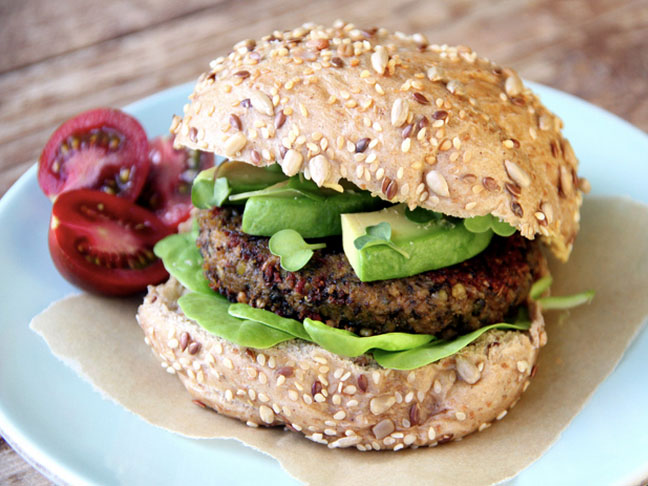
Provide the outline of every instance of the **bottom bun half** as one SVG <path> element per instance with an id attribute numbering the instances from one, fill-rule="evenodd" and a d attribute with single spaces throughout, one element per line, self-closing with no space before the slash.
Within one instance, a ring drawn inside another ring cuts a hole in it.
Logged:
<path id="1" fill-rule="evenodd" d="M 546 341 L 543 318 L 538 307 L 532 304 L 530 311 L 533 321 L 529 331 L 490 330 L 456 354 L 409 372 L 382 368 L 371 357 L 347 358 L 333 354 L 316 345 L 295 339 L 264 350 L 241 347 L 211 334 L 183 315 L 177 303 L 185 288 L 172 277 L 167 283 L 155 287 L 151 286 L 137 316 L 146 341 L 168 372 L 176 374 L 197 403 L 244 422 L 250 426 L 284 426 L 328 447 L 355 447 L 360 450 L 397 450 L 409 447 L 431 446 L 458 439 L 477 430 L 481 431 L 505 416 L 528 386 L 535 369 L 539 349 Z"/>

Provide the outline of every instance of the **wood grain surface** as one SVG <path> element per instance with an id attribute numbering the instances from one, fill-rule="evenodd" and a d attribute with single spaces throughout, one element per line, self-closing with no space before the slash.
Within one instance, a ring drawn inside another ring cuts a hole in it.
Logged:
<path id="1" fill-rule="evenodd" d="M 36 161 L 47 138 L 60 123 L 79 112 L 97 106 L 118 107 L 168 87 L 195 79 L 212 59 L 227 52 L 237 40 L 262 36 L 276 29 L 292 28 L 310 19 L 327 24 L 340 17 L 364 27 L 381 26 L 410 33 L 423 32 L 432 43 L 465 44 L 503 65 L 515 67 L 524 77 L 573 94 L 614 113 L 648 132 L 648 0 L 566 0 L 562 1 L 474 0 L 383 0 L 321 0 L 309 3 L 303 0 L 219 0 L 140 0 L 132 3 L 126 0 L 0 0 L 0 196 Z M 0 438 L 0 485 L 53 485 L 22 459 Z"/>

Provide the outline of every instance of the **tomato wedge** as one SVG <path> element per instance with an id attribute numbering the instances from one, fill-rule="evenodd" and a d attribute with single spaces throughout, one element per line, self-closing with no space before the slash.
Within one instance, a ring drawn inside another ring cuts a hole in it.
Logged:
<path id="1" fill-rule="evenodd" d="M 59 272 L 70 282 L 88 291 L 110 295 L 123 296 L 145 290 L 147 285 L 160 283 L 169 277 L 161 261 L 152 253 L 155 243 L 172 232 L 169 228 L 152 213 L 125 199 L 95 190 L 81 189 L 60 193 L 53 205 L 49 231 L 49 246 L 52 259 Z"/>
<path id="2" fill-rule="evenodd" d="M 38 182 L 44 193 L 52 199 L 68 190 L 84 188 L 96 189 L 134 201 L 140 193 L 148 175 L 150 164 L 148 157 L 149 146 L 145 131 L 136 119 L 118 109 L 98 108 L 80 114 L 62 124 L 52 135 L 44 148 L 39 161 Z"/>
<path id="3" fill-rule="evenodd" d="M 151 166 L 147 182 L 138 201 L 139 204 L 154 211 L 158 217 L 168 225 L 175 228 L 189 217 L 192 206 L 191 199 L 191 186 L 194 179 L 200 171 L 213 166 L 214 162 L 213 154 L 196 150 L 180 149 L 173 149 L 173 138 L 167 137 L 157 137 L 150 142 L 150 150 L 149 155 Z"/>

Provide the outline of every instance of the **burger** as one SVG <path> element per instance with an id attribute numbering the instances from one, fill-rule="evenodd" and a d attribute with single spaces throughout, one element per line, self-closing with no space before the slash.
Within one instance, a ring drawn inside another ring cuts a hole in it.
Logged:
<path id="1" fill-rule="evenodd" d="M 211 62 L 209 71 L 200 76 L 182 117 L 174 117 L 171 128 L 178 145 L 226 157 L 218 167 L 200 174 L 193 185 L 194 228 L 166 239 L 155 248 L 172 277 L 166 283 L 150 287 L 137 316 L 148 343 L 167 371 L 178 376 L 197 404 L 254 426 L 282 426 L 330 447 L 354 447 L 362 451 L 438 445 L 487 428 L 515 405 L 535 374 L 538 354 L 547 339 L 541 312 L 550 280 L 541 242 L 560 260 L 567 261 L 579 226 L 579 210 L 588 181 L 577 176 L 578 162 L 568 141 L 561 135 L 562 121 L 546 109 L 513 70 L 502 68 L 464 46 L 431 45 L 422 34 L 408 35 L 336 22 L 331 28 L 311 24 L 236 44 L 230 53 Z"/>

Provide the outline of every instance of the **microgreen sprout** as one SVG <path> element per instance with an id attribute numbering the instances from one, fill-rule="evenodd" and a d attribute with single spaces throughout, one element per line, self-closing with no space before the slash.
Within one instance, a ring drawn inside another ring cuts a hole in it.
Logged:
<path id="1" fill-rule="evenodd" d="M 366 234 L 359 237 L 354 240 L 354 245 L 356 249 L 361 250 L 368 247 L 382 245 L 387 246 L 400 254 L 404 257 L 408 259 L 410 258 L 409 254 L 391 241 L 391 225 L 386 222 L 382 222 L 377 225 L 366 227 Z"/>
<path id="2" fill-rule="evenodd" d="M 286 229 L 277 232 L 269 239 L 269 248 L 272 254 L 280 257 L 280 264 L 283 269 L 293 272 L 299 270 L 305 266 L 314 254 L 314 250 L 325 248 L 327 244 L 323 243 L 308 244 L 297 231 L 290 229 Z"/>

